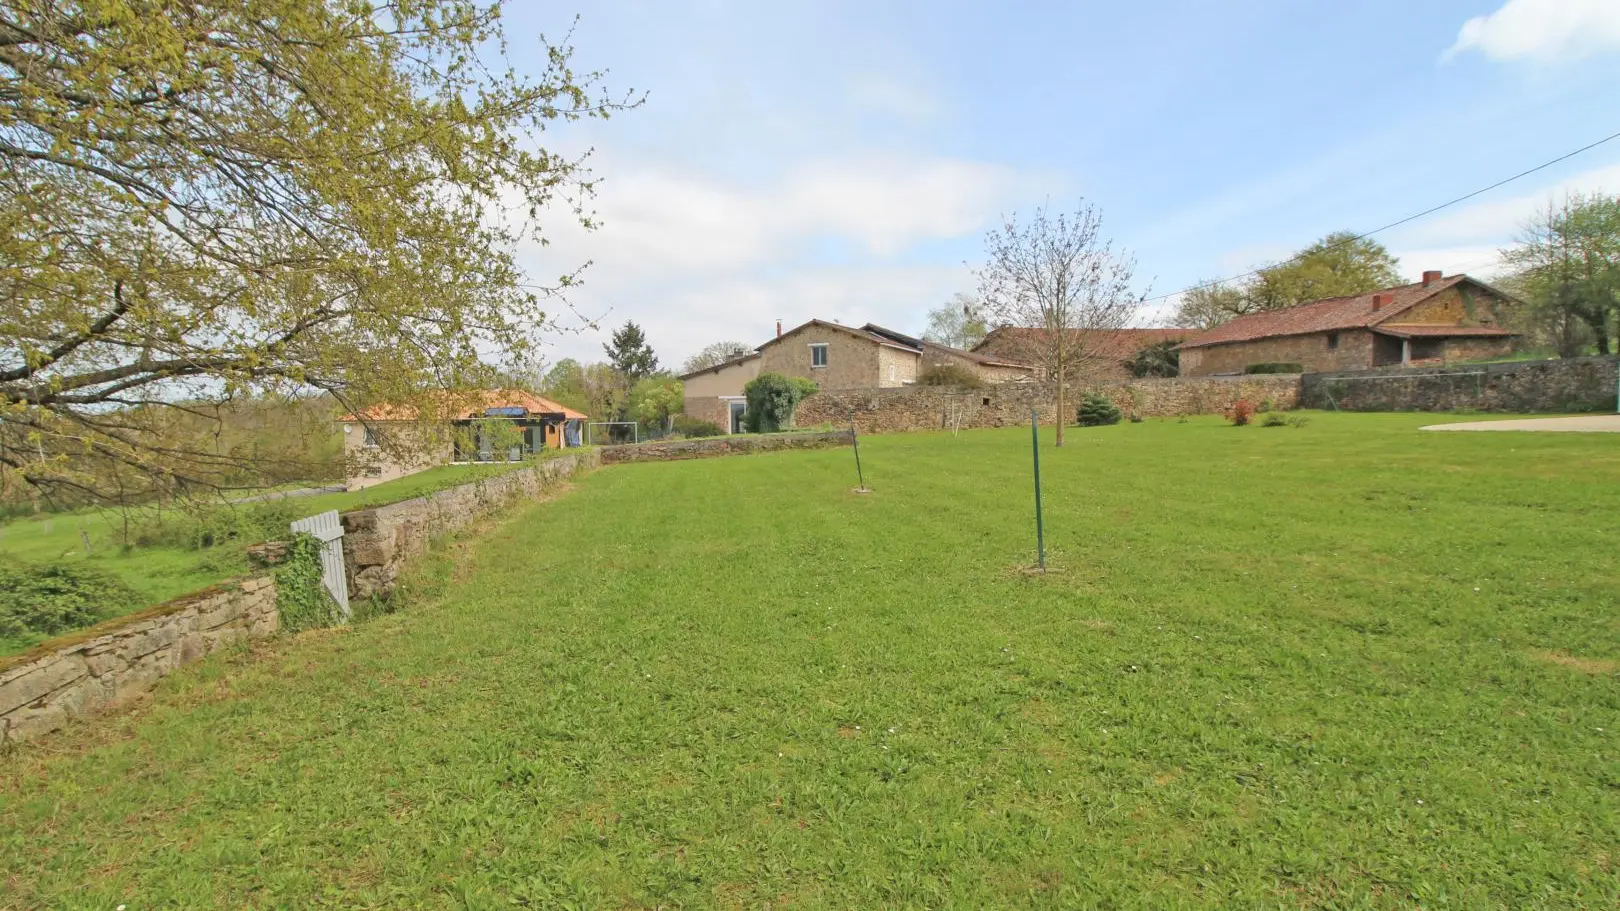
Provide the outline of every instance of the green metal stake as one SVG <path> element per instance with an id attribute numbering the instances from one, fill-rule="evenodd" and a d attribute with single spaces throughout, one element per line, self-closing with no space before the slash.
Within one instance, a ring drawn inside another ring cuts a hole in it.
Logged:
<path id="1" fill-rule="evenodd" d="M 865 492 L 868 490 L 864 482 L 864 473 L 862 467 L 859 452 L 858 435 L 854 413 L 852 410 L 850 416 L 852 444 L 856 461 L 859 483 L 858 491 Z"/>
<path id="2" fill-rule="evenodd" d="M 1032 446 L 1034 473 L 1035 495 L 1035 512 L 1037 528 L 1038 560 L 1038 568 L 1044 571 L 1046 567 L 1040 472 L 1038 430 L 1038 418 L 1036 410 L 1032 408 L 1031 414 Z"/>

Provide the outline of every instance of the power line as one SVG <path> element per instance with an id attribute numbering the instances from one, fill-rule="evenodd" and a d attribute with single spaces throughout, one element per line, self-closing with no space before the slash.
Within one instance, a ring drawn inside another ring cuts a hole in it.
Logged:
<path id="1" fill-rule="evenodd" d="M 1323 248 L 1327 251 L 1352 244 L 1377 234 L 1422 218 L 1478 196 L 1571 158 L 1616 139 L 1620 139 L 1619 131 L 1584 146 L 1472 192 L 1374 229 Z M 1228 277 L 1195 285 L 1181 290 L 1145 299 L 1144 303 L 1156 302 L 1197 290 L 1215 287 L 1244 278 L 1259 274 L 1267 269 L 1276 268 L 1300 258 L 1302 252 L 1273 264 Z"/>

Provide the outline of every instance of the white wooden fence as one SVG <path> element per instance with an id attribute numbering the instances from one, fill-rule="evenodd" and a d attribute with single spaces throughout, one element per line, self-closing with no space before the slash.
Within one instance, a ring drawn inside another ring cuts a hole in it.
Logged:
<path id="1" fill-rule="evenodd" d="M 346 623 L 350 618 L 350 611 L 342 546 L 343 531 L 338 511 L 333 510 L 293 522 L 290 527 L 293 532 L 307 532 L 321 542 L 322 582 L 339 606 L 341 616 Z"/>

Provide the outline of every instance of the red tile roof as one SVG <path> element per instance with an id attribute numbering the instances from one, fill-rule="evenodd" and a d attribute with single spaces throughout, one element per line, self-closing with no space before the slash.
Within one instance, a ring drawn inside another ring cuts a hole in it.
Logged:
<path id="1" fill-rule="evenodd" d="M 1143 348 L 1165 341 L 1178 341 L 1195 333 L 1195 330 L 1176 328 L 1125 328 L 1112 330 L 1074 330 L 1080 338 L 1081 344 L 1093 355 L 1121 361 L 1128 359 Z M 1018 351 L 1039 347 L 1046 334 L 1046 329 L 1007 326 L 992 330 L 972 351 L 979 352 L 989 349 L 994 351 L 998 357 L 1016 357 Z"/>
<path id="2" fill-rule="evenodd" d="M 433 397 L 444 401 L 442 420 L 466 420 L 485 416 L 487 409 L 523 407 L 529 415 L 561 414 L 568 420 L 586 420 L 587 415 L 535 394 L 522 390 L 505 389 L 472 391 L 458 394 L 438 393 Z M 418 415 L 417 406 L 382 404 L 340 418 L 339 422 L 416 420 Z"/>
<path id="3" fill-rule="evenodd" d="M 1372 328 L 1374 332 L 1399 337 L 1510 337 L 1517 333 L 1496 327 L 1481 326 L 1475 327 L 1425 324 L 1400 324 L 1384 323 Z"/>
<path id="4" fill-rule="evenodd" d="M 1180 346 L 1189 348 L 1274 337 L 1363 328 L 1372 328 L 1386 323 L 1436 294 L 1466 282 L 1493 293 L 1499 293 L 1460 273 L 1427 284 L 1417 283 L 1350 296 L 1328 298 L 1292 307 L 1241 316 L 1189 339 Z M 1485 332 L 1462 331 L 1465 327 L 1434 327 L 1445 331 L 1424 333 L 1430 335 L 1472 335 L 1512 334 L 1501 330 Z M 1383 298 L 1382 305 L 1375 309 L 1373 303 L 1375 295 Z"/>

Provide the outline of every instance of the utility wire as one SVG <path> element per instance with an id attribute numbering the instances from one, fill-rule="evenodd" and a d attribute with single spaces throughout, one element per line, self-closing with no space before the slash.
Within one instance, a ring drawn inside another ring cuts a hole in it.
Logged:
<path id="1" fill-rule="evenodd" d="M 1323 250 L 1330 250 L 1349 245 L 1377 234 L 1422 218 L 1465 201 L 1552 166 L 1616 139 L 1620 139 L 1620 132 L 1616 132 L 1601 139 L 1462 196 L 1350 238 L 1328 246 Z M 1232 276 L 1195 285 L 1182 290 L 1144 299 L 1143 303 L 1152 303 L 1194 291 L 1214 287 L 1259 274 L 1264 271 L 1282 266 L 1302 257 L 1300 253 L 1268 266 L 1254 269 Z"/>

